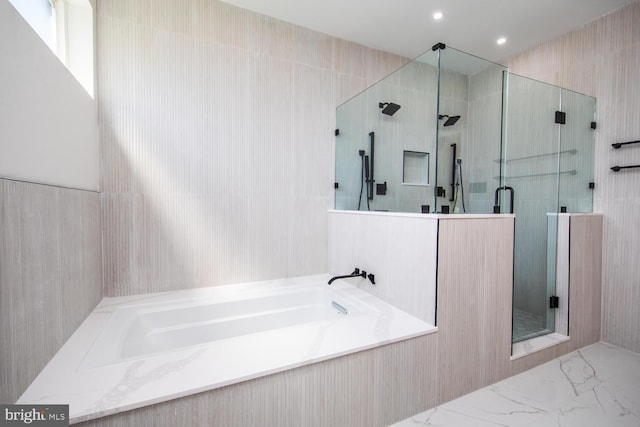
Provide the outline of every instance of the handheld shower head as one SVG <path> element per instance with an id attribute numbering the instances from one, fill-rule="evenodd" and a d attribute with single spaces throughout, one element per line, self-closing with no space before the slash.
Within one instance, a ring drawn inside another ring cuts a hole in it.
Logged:
<path id="1" fill-rule="evenodd" d="M 455 124 L 460 118 L 462 116 L 458 115 L 454 116 L 443 115 L 439 115 L 438 118 L 441 120 L 445 118 L 447 118 L 447 119 L 443 125 L 444 126 L 451 126 Z"/>
<path id="2" fill-rule="evenodd" d="M 368 183 L 370 179 L 369 156 L 367 155 L 364 156 L 365 174 L 365 178 Z"/>
<path id="3" fill-rule="evenodd" d="M 454 181 L 454 185 L 460 185 L 461 179 L 461 163 L 462 163 L 461 159 L 456 159 L 455 168 Z"/>
<path id="4" fill-rule="evenodd" d="M 378 107 L 382 109 L 382 113 L 387 115 L 392 116 L 401 108 L 401 106 L 392 102 L 383 102 L 385 103 L 380 102 Z"/>

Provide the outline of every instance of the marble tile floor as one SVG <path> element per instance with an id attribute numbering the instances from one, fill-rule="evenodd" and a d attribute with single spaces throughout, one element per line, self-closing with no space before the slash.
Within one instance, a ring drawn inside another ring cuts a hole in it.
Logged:
<path id="1" fill-rule="evenodd" d="M 532 369 L 446 403 L 397 423 L 393 427 L 451 426 L 460 427 L 472 426 L 477 427 L 491 426 L 526 427 L 589 427 L 640 426 L 640 355 L 605 343 L 601 342 L 583 348 Z"/>

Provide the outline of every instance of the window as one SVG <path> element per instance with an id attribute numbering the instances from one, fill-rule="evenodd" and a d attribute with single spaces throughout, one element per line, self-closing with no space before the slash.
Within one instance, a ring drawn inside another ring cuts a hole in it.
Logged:
<path id="1" fill-rule="evenodd" d="M 43 40 L 92 97 L 94 91 L 93 14 L 93 8 L 89 0 L 9 0 L 26 21 Z"/>
<path id="2" fill-rule="evenodd" d="M 8 0 L 25 20 L 52 50 L 55 52 L 56 48 L 55 29 L 55 19 L 53 7 L 49 0 Z"/>

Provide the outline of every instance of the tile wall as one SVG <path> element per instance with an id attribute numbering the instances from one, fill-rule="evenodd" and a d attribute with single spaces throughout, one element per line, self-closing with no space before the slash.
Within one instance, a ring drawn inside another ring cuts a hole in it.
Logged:
<path id="1" fill-rule="evenodd" d="M 114 296 L 321 273 L 327 270 L 327 210 L 333 206 L 335 107 L 403 64 L 407 59 L 366 48 L 213 0 L 151 1 L 103 0 L 98 3 L 98 87 L 100 135 L 102 154 L 102 210 L 104 222 L 104 288 L 106 296 Z"/>
<path id="2" fill-rule="evenodd" d="M 0 343 L 0 402 L 14 402 L 102 298 L 101 272 L 100 198 L 97 192 L 59 188 L 51 186 L 0 179 Z"/>

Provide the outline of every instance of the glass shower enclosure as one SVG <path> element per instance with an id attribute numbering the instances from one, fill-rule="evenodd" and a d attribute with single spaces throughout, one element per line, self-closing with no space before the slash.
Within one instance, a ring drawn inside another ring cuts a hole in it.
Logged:
<path id="1" fill-rule="evenodd" d="M 336 209 L 428 213 L 484 213 L 492 211 L 494 201 L 490 191 L 499 184 L 500 164 L 493 161 L 500 157 L 501 135 L 503 74 L 505 67 L 448 47 L 428 51 L 343 104 L 337 108 L 336 167 L 336 182 L 335 203 Z M 385 111 L 389 105 L 398 106 L 395 110 Z"/>
<path id="2" fill-rule="evenodd" d="M 438 43 L 430 50 L 365 90 L 337 108 L 335 209 L 351 210 L 451 214 L 514 213 L 516 218 L 514 259 L 513 342 L 555 331 L 554 312 L 549 303 L 555 293 L 557 222 L 563 212 L 592 212 L 595 99 L 590 97 L 510 73 L 505 67 Z"/>

